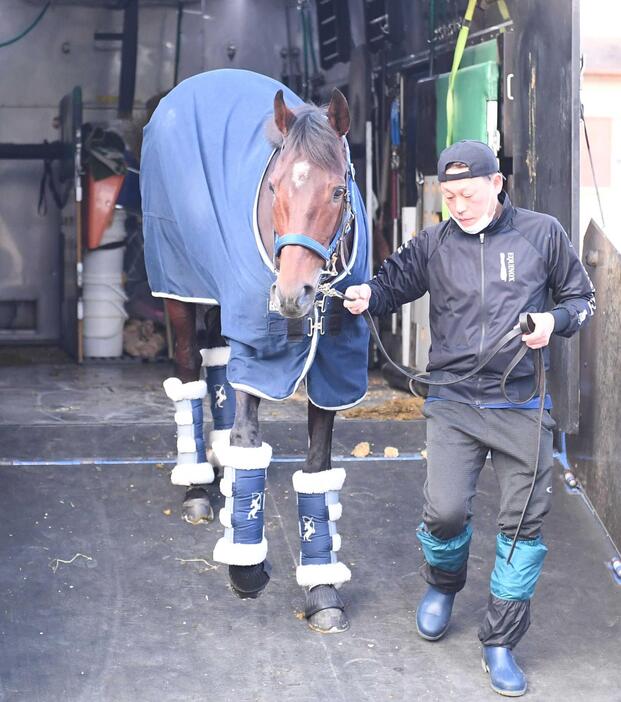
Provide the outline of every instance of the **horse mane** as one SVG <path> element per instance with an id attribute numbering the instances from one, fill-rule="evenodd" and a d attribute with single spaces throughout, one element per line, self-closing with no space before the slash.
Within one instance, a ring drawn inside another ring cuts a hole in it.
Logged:
<path id="1" fill-rule="evenodd" d="M 327 106 L 318 107 L 312 104 L 305 104 L 292 110 L 296 117 L 286 137 L 286 143 L 287 149 L 299 154 L 320 168 L 329 172 L 337 172 L 344 171 L 345 166 L 342 142 L 330 124 L 327 118 Z M 275 148 L 282 148 L 285 138 L 278 128 L 272 114 L 265 123 L 265 135 L 269 143 Z"/>

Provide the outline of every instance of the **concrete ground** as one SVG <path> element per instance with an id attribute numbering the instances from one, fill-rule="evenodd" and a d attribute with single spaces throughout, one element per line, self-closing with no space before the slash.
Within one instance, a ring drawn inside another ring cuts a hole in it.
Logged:
<path id="1" fill-rule="evenodd" d="M 266 527 L 273 572 L 267 590 L 255 602 L 236 599 L 227 584 L 226 567 L 214 563 L 210 554 L 222 530 L 217 522 L 193 528 L 179 518 L 183 489 L 171 485 L 167 477 L 174 462 L 173 408 L 161 391 L 161 381 L 171 371 L 167 364 L 110 363 L 84 366 L 42 364 L 4 366 L 0 375 L 0 509 L 3 516 L 0 570 L 0 700 L 118 702 L 186 701 L 235 702 L 394 701 L 496 700 L 481 669 L 477 630 L 484 612 L 493 560 L 499 492 L 491 468 L 484 469 L 476 502 L 468 585 L 457 598 L 452 626 L 444 640 L 431 644 L 417 637 L 414 624 L 416 604 L 425 586 L 417 571 L 422 558 L 414 532 L 421 515 L 424 474 L 424 421 L 406 417 L 418 417 L 416 403 L 373 378 L 372 393 L 357 415 L 336 420 L 333 464 L 346 467 L 348 475 L 342 494 L 341 557 L 352 569 L 353 581 L 342 588 L 352 627 L 342 635 L 324 636 L 309 631 L 302 617 L 303 593 L 296 583 L 297 521 L 291 474 L 299 468 L 306 445 L 304 397 L 301 393 L 285 403 L 262 404 L 264 439 L 273 445 L 275 458 L 269 471 Z M 617 677 L 621 658 L 621 590 L 604 566 L 611 553 L 600 527 L 579 494 L 565 488 L 558 470 L 554 507 L 546 522 L 545 538 L 550 550 L 533 604 L 531 629 L 515 653 L 530 681 L 526 699 L 546 701 L 621 700 Z M 372 454 L 356 460 L 350 452 L 360 441 L 369 441 Z M 385 446 L 398 448 L 398 458 L 383 459 Z M 216 509 L 223 503 L 215 488 L 212 493 Z"/>

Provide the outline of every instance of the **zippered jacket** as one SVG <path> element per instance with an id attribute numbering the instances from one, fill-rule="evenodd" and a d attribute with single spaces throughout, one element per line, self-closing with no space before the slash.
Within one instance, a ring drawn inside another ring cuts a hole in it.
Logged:
<path id="1" fill-rule="evenodd" d="M 467 234 L 451 219 L 425 229 L 384 261 L 377 274 L 369 283 L 372 291 L 369 307 L 371 314 L 379 316 L 389 313 L 429 292 L 431 345 L 427 370 L 437 379 L 442 379 L 444 372 L 461 375 L 473 369 L 501 337 L 518 323 L 519 313 L 551 311 L 555 319 L 554 334 L 571 337 L 595 311 L 595 300 L 593 286 L 571 242 L 559 222 L 552 216 L 513 207 L 506 193 L 501 193 L 502 210 L 500 215 L 478 235 Z M 434 396 L 476 404 L 496 403 L 505 400 L 500 391 L 500 378 L 521 342 L 518 336 L 478 374 L 469 380 L 452 386 L 432 388 Z M 512 401 L 526 398 L 534 384 L 533 353 L 528 353 L 514 371 L 507 386 Z M 549 362 L 547 347 L 544 351 L 547 369 Z"/>

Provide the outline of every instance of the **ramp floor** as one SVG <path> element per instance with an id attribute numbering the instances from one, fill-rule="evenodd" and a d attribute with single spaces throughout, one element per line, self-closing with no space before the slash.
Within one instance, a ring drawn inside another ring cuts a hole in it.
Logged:
<path id="1" fill-rule="evenodd" d="M 291 420 L 267 417 L 262 427 L 277 456 L 269 470 L 266 524 L 273 578 L 259 600 L 236 599 L 227 583 L 226 567 L 213 563 L 211 551 L 222 530 L 218 523 L 193 528 L 179 519 L 183 489 L 169 484 L 174 435 L 171 412 L 158 418 L 137 404 L 151 370 L 144 372 L 141 390 L 126 378 L 115 381 L 115 401 L 77 408 L 76 397 L 96 396 L 109 377 L 103 368 L 50 376 L 51 370 L 40 367 L 28 376 L 24 368 L 3 374 L 0 416 L 0 508 L 2 516 L 0 659 L 0 700 L 119 702 L 185 701 L 236 702 L 394 701 L 498 700 L 481 669 L 477 629 L 484 613 L 494 554 L 498 492 L 492 469 L 484 469 L 476 502 L 468 585 L 457 598 L 449 634 L 437 643 L 424 642 L 414 631 L 415 608 L 426 586 L 418 574 L 422 556 L 414 533 L 422 510 L 424 421 L 338 420 L 335 431 L 334 464 L 347 468 L 340 532 L 344 541 L 341 555 L 354 577 L 342 590 L 352 627 L 342 635 L 323 636 L 309 631 L 302 617 L 303 593 L 294 581 L 298 545 L 295 498 L 290 481 L 305 448 L 305 423 L 297 408 L 291 409 Z M 529 700 L 621 700 L 617 677 L 621 658 L 621 591 L 604 565 L 611 553 L 601 530 L 580 496 L 564 489 L 559 470 L 553 509 L 546 522 L 545 538 L 550 550 L 533 604 L 531 629 L 515 654 L 529 678 Z M 45 407 L 45 388 L 62 379 L 67 395 L 61 421 Z M 354 460 L 350 449 L 361 440 L 371 440 L 375 450 L 369 458 Z M 387 444 L 399 448 L 400 458 L 385 461 L 381 453 Z M 214 488 L 215 511 L 223 502 Z"/>

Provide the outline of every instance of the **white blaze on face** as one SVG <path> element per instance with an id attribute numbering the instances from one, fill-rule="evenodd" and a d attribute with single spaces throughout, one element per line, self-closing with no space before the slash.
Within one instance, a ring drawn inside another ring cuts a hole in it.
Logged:
<path id="1" fill-rule="evenodd" d="M 292 171 L 292 181 L 295 188 L 298 189 L 308 180 L 310 169 L 310 165 L 308 161 L 299 161 L 294 163 Z"/>

